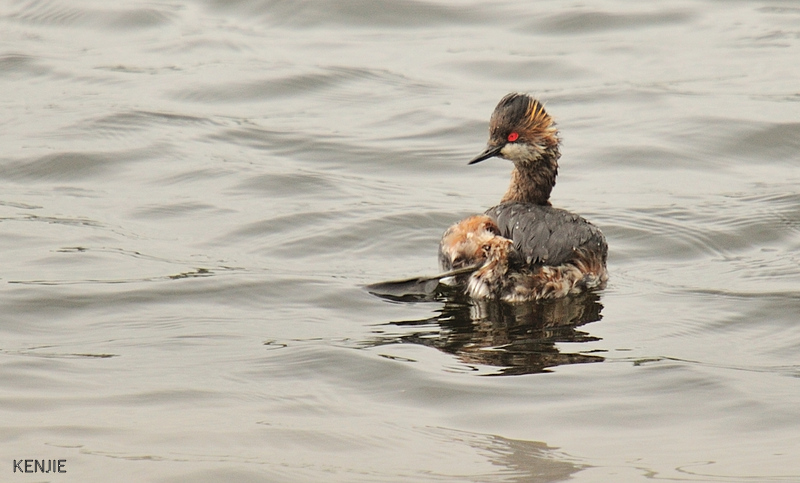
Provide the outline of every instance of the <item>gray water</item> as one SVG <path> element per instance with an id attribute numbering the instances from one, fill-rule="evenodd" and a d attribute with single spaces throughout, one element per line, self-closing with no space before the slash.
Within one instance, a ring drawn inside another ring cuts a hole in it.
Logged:
<path id="1" fill-rule="evenodd" d="M 224 0 L 117 2 L 94 0 L 7 0 L 0 9 L 0 481 L 311 482 L 323 481 L 642 482 L 800 482 L 800 5 L 794 1 L 597 2 L 316 1 Z M 527 91 L 543 99 L 565 139 L 553 204 L 578 212 L 602 228 L 610 244 L 608 288 L 596 294 L 547 304 L 479 304 L 453 296 L 420 302 L 390 302 L 367 293 L 364 284 L 437 272 L 437 239 L 452 222 L 496 204 L 507 185 L 510 165 L 501 159 L 465 166 L 486 144 L 488 117 L 498 100 L 509 91 Z M 15 475 L 13 459 L 63 459 L 64 474 Z"/>

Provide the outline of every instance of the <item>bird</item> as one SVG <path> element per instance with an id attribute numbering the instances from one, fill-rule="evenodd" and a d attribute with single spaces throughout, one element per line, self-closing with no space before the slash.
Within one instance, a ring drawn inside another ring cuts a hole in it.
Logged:
<path id="1" fill-rule="evenodd" d="M 477 299 L 496 299 L 513 303 L 556 298 L 604 287 L 608 279 L 607 262 L 608 245 L 601 230 L 579 215 L 551 206 L 550 195 L 556 181 L 561 142 L 556 124 L 539 100 L 525 93 L 510 93 L 501 99 L 490 117 L 488 142 L 485 149 L 467 164 L 472 165 L 494 157 L 506 159 L 513 163 L 509 186 L 499 204 L 486 210 L 484 214 L 470 216 L 449 227 L 443 235 L 439 245 L 439 260 L 441 269 L 460 273 L 452 279 L 456 285 L 463 286 L 466 294 Z"/>

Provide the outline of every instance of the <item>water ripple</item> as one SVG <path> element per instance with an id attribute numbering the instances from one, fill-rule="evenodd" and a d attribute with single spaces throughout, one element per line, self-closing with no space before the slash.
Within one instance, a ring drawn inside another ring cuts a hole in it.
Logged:
<path id="1" fill-rule="evenodd" d="M 10 180 L 28 180 L 47 181 L 84 179 L 101 176 L 111 171 L 118 166 L 147 159 L 154 153 L 163 150 L 158 145 L 150 148 L 113 152 L 104 151 L 100 152 L 63 152 L 45 155 L 25 160 L 0 160 L 0 178 Z"/>
<path id="2" fill-rule="evenodd" d="M 62 26 L 76 27 L 81 26 L 100 27 L 108 29 L 131 29 L 154 28 L 173 21 L 174 15 L 171 11 L 149 7 L 145 8 L 125 9 L 91 9 L 65 5 L 55 0 L 50 1 L 34 0 L 23 4 L 15 11 L 6 15 L 7 19 L 17 22 L 39 25 Z"/>
<path id="3" fill-rule="evenodd" d="M 52 68 L 48 66 L 40 59 L 31 55 L 19 54 L 8 54 L 0 56 L 0 76 L 9 77 L 25 78 L 26 79 L 48 75 L 52 73 Z"/>
<path id="4" fill-rule="evenodd" d="M 232 11 L 245 18 L 264 18 L 272 24 L 305 27 L 324 25 L 345 25 L 375 28 L 379 27 L 412 28 L 422 26 L 432 26 L 481 22 L 491 15 L 491 10 L 473 6 L 466 8 L 459 6 L 444 5 L 430 1 L 409 0 L 383 1 L 377 2 L 369 0 L 341 0 L 331 3 L 323 3 L 306 0 L 289 2 L 281 0 L 248 0 L 233 2 L 222 0 L 209 0 L 208 3 L 219 10 Z"/>
<path id="5" fill-rule="evenodd" d="M 581 9 L 556 15 L 549 16 L 524 30 L 531 30 L 568 35 L 585 35 L 616 30 L 629 32 L 631 29 L 644 28 L 674 24 L 684 24 L 693 18 L 694 14 L 688 10 L 675 10 L 671 8 L 667 10 L 655 13 L 612 13 L 605 11 Z"/>
<path id="6" fill-rule="evenodd" d="M 225 103 L 246 102 L 257 100 L 265 101 L 295 96 L 307 96 L 318 91 L 330 91 L 336 88 L 341 89 L 343 85 L 359 82 L 379 83 L 384 86 L 393 85 L 406 89 L 415 87 L 400 75 L 387 70 L 331 66 L 320 72 L 314 72 L 262 79 L 245 82 L 231 81 L 221 85 L 215 84 L 173 91 L 172 98 L 184 101 Z"/>

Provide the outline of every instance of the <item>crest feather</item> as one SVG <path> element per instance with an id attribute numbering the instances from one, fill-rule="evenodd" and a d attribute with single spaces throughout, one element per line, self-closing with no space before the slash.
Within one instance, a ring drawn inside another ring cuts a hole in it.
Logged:
<path id="1" fill-rule="evenodd" d="M 490 124 L 490 135 L 497 138 L 504 139 L 511 130 L 519 130 L 519 135 L 534 143 L 550 147 L 555 146 L 559 143 L 558 132 L 555 123 L 539 101 L 530 95 L 522 93 L 510 93 L 499 102 L 492 116 Z"/>
<path id="2" fill-rule="evenodd" d="M 545 110 L 543 105 L 538 100 L 526 95 L 528 102 L 527 118 L 525 123 L 525 127 L 528 132 L 544 140 L 551 140 L 557 143 L 557 130 L 555 127 L 555 123 L 552 118 Z"/>

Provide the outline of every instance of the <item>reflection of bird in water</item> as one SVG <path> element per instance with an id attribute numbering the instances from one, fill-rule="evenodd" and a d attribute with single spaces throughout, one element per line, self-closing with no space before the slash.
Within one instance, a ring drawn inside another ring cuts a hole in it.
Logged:
<path id="1" fill-rule="evenodd" d="M 469 163 L 473 164 L 498 155 L 514 163 L 510 185 L 500 204 L 486 211 L 485 215 L 471 216 L 452 226 L 445 232 L 440 244 L 439 257 L 442 268 L 449 271 L 474 266 L 478 267 L 472 274 L 455 276 L 457 283 L 465 285 L 465 292 L 473 298 L 496 298 L 511 302 L 555 298 L 603 286 L 608 277 L 606 269 L 607 244 L 600 230 L 580 216 L 551 206 L 549 198 L 557 176 L 560 142 L 554 122 L 537 100 L 525 94 L 509 94 L 501 100 L 491 117 L 489 142 L 486 149 Z"/>
<path id="2" fill-rule="evenodd" d="M 377 337 L 367 345 L 379 346 L 401 343 L 417 344 L 435 348 L 443 352 L 455 355 L 460 362 L 468 366 L 485 366 L 502 368 L 494 374 L 513 375 L 547 372 L 549 368 L 562 365 L 597 362 L 601 362 L 605 359 L 596 353 L 568 352 L 558 343 L 572 343 L 569 348 L 576 348 L 575 343 L 597 341 L 597 338 L 578 328 L 582 325 L 600 320 L 602 307 L 597 293 L 590 292 L 571 297 L 543 301 L 535 304 L 507 304 L 492 300 L 471 300 L 461 295 L 453 294 L 435 317 L 418 320 L 396 321 L 385 325 L 399 328 L 394 330 L 385 329 L 377 332 Z"/>

